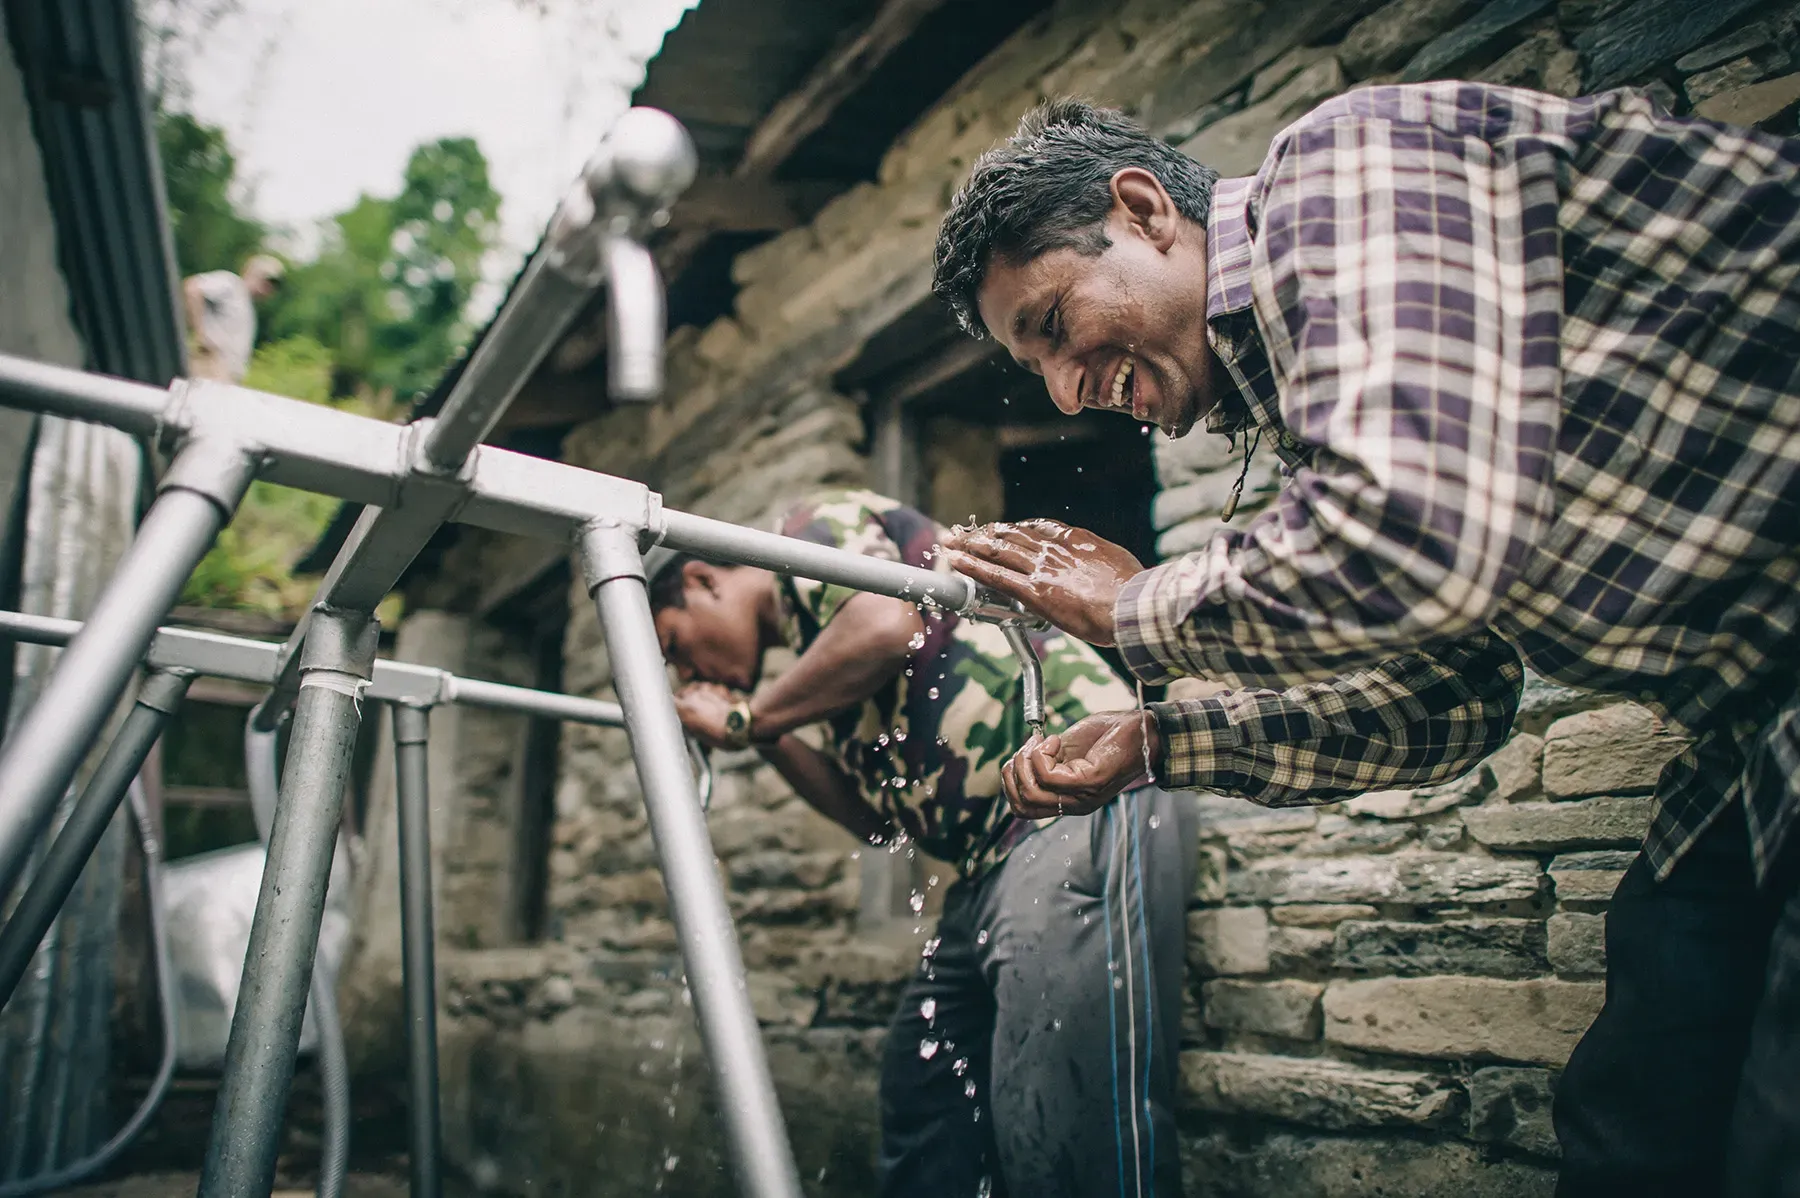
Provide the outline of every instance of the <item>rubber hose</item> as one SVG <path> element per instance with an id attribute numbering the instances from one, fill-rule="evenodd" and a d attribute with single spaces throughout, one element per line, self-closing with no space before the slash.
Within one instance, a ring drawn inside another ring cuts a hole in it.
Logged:
<path id="1" fill-rule="evenodd" d="M 323 1095 L 324 1121 L 317 1198 L 342 1198 L 348 1166 L 350 1131 L 350 1084 L 346 1048 L 334 992 L 316 963 L 308 993 L 319 1042 L 319 1061 Z M 271 834 L 275 808 L 279 796 L 278 731 L 258 731 L 260 707 L 252 710 L 245 726 L 244 744 L 247 782 L 259 838 L 266 847 Z"/>
<path id="2" fill-rule="evenodd" d="M 28 1198 L 68 1188 L 109 1166 L 141 1133 L 165 1099 L 177 1063 L 177 999 L 161 885 L 161 848 L 140 782 L 134 778 L 127 793 L 144 859 L 146 902 L 161 1019 L 162 1051 L 158 1069 L 143 1100 L 125 1124 L 95 1153 L 58 1170 L 20 1181 L 0 1184 L 0 1198 Z"/>

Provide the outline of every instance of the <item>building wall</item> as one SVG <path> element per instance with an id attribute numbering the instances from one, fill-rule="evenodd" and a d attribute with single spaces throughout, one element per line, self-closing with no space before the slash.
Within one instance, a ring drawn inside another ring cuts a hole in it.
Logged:
<path id="1" fill-rule="evenodd" d="M 1192 1194 L 1364 1193 L 1377 1175 L 1388 1193 L 1548 1194 L 1554 1174 L 1548 1087 L 1599 1003 L 1605 902 L 1648 820 L 1654 769 L 1674 747 L 1642 710 L 1535 685 L 1515 738 L 1479 771 L 1447 787 L 1374 795 L 1316 810 L 1267 812 L 1235 799 L 1209 798 L 1191 932 L 1192 970 L 1181 1117 Z M 1697 16 L 1687 4 L 1584 0 L 1482 6 L 1469 0 L 1127 0 L 1065 0 L 1017 33 L 893 146 L 875 180 L 837 199 L 812 222 L 739 257 L 735 315 L 672 337 L 669 399 L 611 413 L 569 437 L 571 462 L 648 481 L 677 507 L 754 523 L 809 486 L 867 480 L 862 416 L 828 381 L 874 333 L 926 296 L 936 218 L 970 163 L 1041 96 L 1074 92 L 1132 107 L 1159 132 L 1232 173 L 1253 170 L 1271 134 L 1314 103 L 1357 83 L 1405 75 L 1478 77 L 1576 95 L 1605 70 L 1654 85 L 1673 106 L 1788 125 L 1799 94 L 1789 5 L 1722 4 Z M 662 886 L 622 733 L 570 727 L 564 736 L 550 877 L 551 941 L 502 951 L 446 952 L 446 1141 L 458 1165 L 498 1188 L 590 1193 L 728 1193 Z M 858 926 L 859 846 L 807 809 L 751 757 L 723 757 L 710 824 L 807 1187 L 818 1194 L 869 1192 L 879 1031 L 941 891 L 925 868 L 921 919 L 879 933 Z M 1197 547 L 1211 531 L 1242 462 L 1220 438 L 1158 441 L 1160 551 L 1169 556 Z M 973 465 L 995 453 L 947 428 L 928 438 L 925 491 L 963 515 L 995 500 Z M 610 696 L 605 649 L 585 595 L 573 594 L 565 689 Z M 1239 521 L 1267 503 L 1275 482 L 1257 462 Z"/>

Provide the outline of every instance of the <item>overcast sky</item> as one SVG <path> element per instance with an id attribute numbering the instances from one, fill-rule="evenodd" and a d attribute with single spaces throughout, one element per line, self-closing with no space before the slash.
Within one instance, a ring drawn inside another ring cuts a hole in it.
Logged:
<path id="1" fill-rule="evenodd" d="M 253 189 L 254 208 L 265 221 L 302 228 L 349 206 L 361 192 L 392 194 L 413 146 L 441 136 L 473 135 L 488 158 L 494 184 L 503 197 L 502 231 L 511 254 L 496 268 L 506 271 L 532 246 L 559 198 L 609 123 L 625 106 L 664 33 L 694 0 L 242 0 L 242 12 L 208 35 L 193 66 L 191 106 L 199 119 L 225 127 Z"/>

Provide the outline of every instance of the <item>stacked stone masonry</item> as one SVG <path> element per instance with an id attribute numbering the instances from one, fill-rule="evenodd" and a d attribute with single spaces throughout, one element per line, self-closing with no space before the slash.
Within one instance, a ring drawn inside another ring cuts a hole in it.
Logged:
<path id="1" fill-rule="evenodd" d="M 1681 743 L 1643 708 L 1534 683 L 1514 737 L 1473 775 L 1433 789 L 1372 794 L 1320 809 L 1272 811 L 1209 796 L 1194 904 L 1180 1119 L 1190 1194 L 1270 1195 L 1384 1193 L 1548 1194 L 1555 1165 L 1549 1099 L 1557 1070 L 1600 1004 L 1605 907 L 1649 821 L 1655 773 Z M 1800 86 L 1795 4 L 1724 0 L 1704 8 L 1674 0 L 1125 0 L 1061 0 L 1018 31 L 891 146 L 875 179 L 837 198 L 813 220 L 738 257 L 734 314 L 671 336 L 670 397 L 658 406 L 622 408 L 574 431 L 564 449 L 571 462 L 648 481 L 676 507 L 756 523 L 808 488 L 869 482 L 863 415 L 830 381 L 875 333 L 927 297 L 935 221 L 971 162 L 1041 96 L 1074 93 L 1129 107 L 1172 142 L 1233 172 L 1253 171 L 1273 133 L 1312 104 L 1348 87 L 1396 79 L 1472 77 L 1575 94 L 1622 82 L 1648 86 L 1670 107 L 1791 132 Z M 562 736 L 545 944 L 446 955 L 446 1148 L 465 1173 L 518 1192 L 729 1193 L 663 889 L 623 733 L 569 726 Z M 815 815 L 752 758 L 722 758 L 710 825 L 809 1194 L 870 1193 L 880 1035 L 951 872 L 921 868 L 916 920 L 879 935 L 857 925 L 863 847 Z M 1167 558 L 1206 543 L 1244 467 L 1242 445 L 1201 434 L 1156 444 L 1158 550 Z M 921 492 L 953 507 L 933 514 L 952 521 L 998 501 L 969 465 L 993 449 L 935 458 L 930 444 L 963 439 L 929 435 Z M 610 698 L 605 649 L 585 595 L 571 594 L 565 689 Z M 1275 501 L 1273 454 L 1251 461 L 1234 527 Z M 448 883 L 470 911 L 486 875 L 475 868 Z M 493 943 L 477 918 L 469 944 Z"/>

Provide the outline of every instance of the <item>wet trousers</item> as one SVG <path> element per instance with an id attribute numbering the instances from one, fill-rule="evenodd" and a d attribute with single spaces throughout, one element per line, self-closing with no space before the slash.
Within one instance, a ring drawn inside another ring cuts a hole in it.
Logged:
<path id="1" fill-rule="evenodd" d="M 940 925 L 903 997 L 887 1041 L 880 1083 L 882 1131 L 879 1193 L 886 1198 L 1140 1198 L 1180 1198 L 1181 1182 L 1174 1117 L 1187 899 L 1193 887 L 1197 817 L 1190 797 L 1146 786 L 1086 817 L 1066 817 L 1020 842 L 997 869 L 948 890 Z"/>
<path id="2" fill-rule="evenodd" d="M 1608 910 L 1606 1000 L 1602 1011 L 1573 1053 L 1556 1092 L 1554 1116 L 1563 1155 L 1557 1198 L 1728 1195 L 1732 1198 L 1800 1198 L 1800 903 L 1794 845 L 1760 889 L 1753 879 L 1744 814 L 1737 805 L 1721 815 L 1660 884 L 1641 855 L 1624 876 Z"/>

